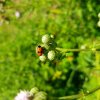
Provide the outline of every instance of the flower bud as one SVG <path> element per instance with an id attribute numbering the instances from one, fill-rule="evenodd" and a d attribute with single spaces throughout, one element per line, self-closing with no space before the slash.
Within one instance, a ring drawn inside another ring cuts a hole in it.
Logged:
<path id="1" fill-rule="evenodd" d="M 50 60 L 54 60 L 55 56 L 55 51 L 52 50 L 48 52 L 48 59 Z"/>
<path id="2" fill-rule="evenodd" d="M 96 51 L 96 48 L 93 48 L 90 50 L 95 51 Z"/>
<path id="3" fill-rule="evenodd" d="M 98 27 L 100 27 L 100 19 L 97 24 Z"/>
<path id="4" fill-rule="evenodd" d="M 48 43 L 50 40 L 50 36 L 47 34 L 43 36 L 42 39 L 43 44 L 44 43 Z"/>
<path id="5" fill-rule="evenodd" d="M 86 49 L 86 45 L 82 45 L 81 48 L 82 49 Z"/>
<path id="6" fill-rule="evenodd" d="M 34 100 L 47 100 L 46 97 L 47 99 L 47 94 L 44 92 L 38 92 L 35 96 Z"/>
<path id="7" fill-rule="evenodd" d="M 46 60 L 46 57 L 43 53 L 43 55 L 38 58 L 43 62 Z"/>
<path id="8" fill-rule="evenodd" d="M 100 18 L 100 13 L 98 13 L 98 18 Z"/>
<path id="9" fill-rule="evenodd" d="M 53 39 L 54 37 L 54 35 L 49 36 Z"/>
<path id="10" fill-rule="evenodd" d="M 30 92 L 30 93 L 34 95 L 34 94 L 38 93 L 39 89 L 36 87 L 35 87 L 31 89 Z"/>

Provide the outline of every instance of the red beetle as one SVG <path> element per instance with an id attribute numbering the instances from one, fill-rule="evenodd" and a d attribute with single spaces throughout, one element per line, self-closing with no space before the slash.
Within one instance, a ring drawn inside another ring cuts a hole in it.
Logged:
<path id="1" fill-rule="evenodd" d="M 40 56 L 43 54 L 43 48 L 40 46 L 38 46 L 36 50 L 37 55 Z"/>

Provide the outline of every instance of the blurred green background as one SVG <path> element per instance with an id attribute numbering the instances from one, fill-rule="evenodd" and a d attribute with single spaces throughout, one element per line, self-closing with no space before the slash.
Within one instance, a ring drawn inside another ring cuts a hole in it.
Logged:
<path id="1" fill-rule="evenodd" d="M 42 0 L 4 0 L 6 1 L 1 0 L 0 5 L 3 4 L 3 7 L 0 7 L 5 11 L 0 11 L 0 100 L 13 100 L 14 96 L 18 93 L 20 89 L 24 89 L 28 90 L 35 86 L 42 90 L 46 91 L 50 96 L 61 96 L 77 94 L 83 91 L 84 92 L 92 89 L 100 85 L 100 52 L 87 51 L 83 52 L 67 52 L 73 54 L 71 55 L 66 53 L 66 56 L 62 57 L 51 62 L 42 63 L 40 62 L 35 50 L 37 45 L 41 43 L 41 39 L 42 35 L 47 34 L 52 34 L 56 36 L 55 40 L 57 43 L 58 47 L 67 48 L 95 48 L 96 44 L 100 43 L 100 28 L 97 27 L 98 18 L 98 14 L 100 11 L 100 7 L 99 0 Z M 84 96 L 84 100 L 100 100 L 100 91 L 98 91 L 93 94 L 89 96 L 85 97 Z M 17 11 L 20 15 L 18 19 L 15 15 Z"/>

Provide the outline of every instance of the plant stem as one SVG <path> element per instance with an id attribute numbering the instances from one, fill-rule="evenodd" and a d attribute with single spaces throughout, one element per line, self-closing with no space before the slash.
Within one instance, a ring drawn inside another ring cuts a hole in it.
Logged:
<path id="1" fill-rule="evenodd" d="M 87 96 L 99 90 L 100 88 L 100 86 L 99 86 L 94 89 L 84 94 L 84 96 Z"/>
<path id="2" fill-rule="evenodd" d="M 88 92 L 84 93 L 82 93 L 74 95 L 61 97 L 58 97 L 58 100 L 62 100 L 67 99 L 65 100 L 69 99 L 67 100 L 71 99 L 75 99 L 82 98 L 85 96 L 87 96 L 95 92 L 100 89 L 100 85 L 99 87 L 97 87 L 94 89 Z"/>
<path id="3" fill-rule="evenodd" d="M 99 50 L 87 49 L 70 49 L 58 48 L 57 46 L 56 50 L 63 52 L 69 52 L 67 51 L 73 52 L 86 51 L 99 51 Z M 95 49 L 95 48 L 94 47 L 94 49 Z"/>
<path id="4" fill-rule="evenodd" d="M 75 71 L 74 69 L 71 73 L 66 85 L 68 87 L 69 87 L 71 83 L 75 73 Z"/>
<path id="5" fill-rule="evenodd" d="M 79 94 L 70 96 L 59 97 L 58 100 L 62 100 L 66 99 L 70 100 L 68 99 L 76 99 L 84 96 L 82 95 L 84 94 Z"/>

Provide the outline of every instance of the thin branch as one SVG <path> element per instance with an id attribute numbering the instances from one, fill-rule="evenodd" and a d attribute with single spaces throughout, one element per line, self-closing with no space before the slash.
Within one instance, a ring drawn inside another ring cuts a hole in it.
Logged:
<path id="1" fill-rule="evenodd" d="M 82 97 L 87 96 L 99 90 L 100 89 L 100 85 L 99 87 L 97 87 L 94 89 L 85 93 L 82 93 L 74 95 L 61 97 L 58 97 L 58 100 L 71 99 L 72 100 L 73 99 L 84 98 Z"/>
<path id="2" fill-rule="evenodd" d="M 100 90 L 100 86 L 84 94 L 86 96 L 87 96 L 99 90 Z"/>
<path id="3" fill-rule="evenodd" d="M 67 51 L 73 52 L 86 51 L 98 51 L 100 50 L 92 49 L 70 49 L 58 48 L 57 46 L 56 50 L 63 52 L 69 52 Z"/>
<path id="4" fill-rule="evenodd" d="M 75 99 L 80 98 L 84 96 L 83 94 L 76 94 L 78 95 L 73 95 L 69 96 L 59 97 L 58 100 L 71 99 Z"/>

